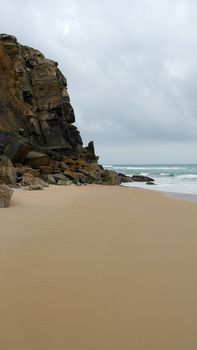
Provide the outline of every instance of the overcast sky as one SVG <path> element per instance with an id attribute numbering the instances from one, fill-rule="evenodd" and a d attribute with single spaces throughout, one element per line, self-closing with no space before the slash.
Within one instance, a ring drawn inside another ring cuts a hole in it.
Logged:
<path id="1" fill-rule="evenodd" d="M 96 151 L 102 163 L 166 163 L 197 162 L 197 0 L 29 0 L 5 0 L 0 0 L 0 32 L 16 35 L 21 43 L 40 49 L 46 56 L 59 62 L 59 67 L 67 78 L 69 92 L 76 116 L 76 122 L 85 144 L 90 140 L 94 139 Z"/>

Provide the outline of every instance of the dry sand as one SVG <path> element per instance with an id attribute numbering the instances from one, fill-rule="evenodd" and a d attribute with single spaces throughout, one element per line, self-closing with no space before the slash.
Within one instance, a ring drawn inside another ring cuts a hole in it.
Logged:
<path id="1" fill-rule="evenodd" d="M 165 198 L 161 194 L 133 189 L 92 185 L 84 187 L 54 187 L 38 192 L 15 191 L 10 209 L 0 209 L 0 349 L 7 350 L 197 350 L 197 204 Z"/>

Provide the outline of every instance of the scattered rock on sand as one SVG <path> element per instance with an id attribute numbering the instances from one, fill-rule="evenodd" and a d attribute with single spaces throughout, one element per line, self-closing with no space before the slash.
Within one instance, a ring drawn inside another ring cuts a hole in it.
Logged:
<path id="1" fill-rule="evenodd" d="M 2 185 L 0 185 L 0 208 L 4 208 L 9 206 L 9 203 L 14 191 L 6 186 Z"/>
<path id="2" fill-rule="evenodd" d="M 2 155 L 0 158 L 0 183 L 8 185 L 16 185 L 16 170 L 13 165 L 11 160 L 7 158 L 8 157 Z"/>
<path id="3" fill-rule="evenodd" d="M 58 180 L 57 183 L 57 185 L 67 186 L 72 184 L 72 181 L 68 180 L 64 181 L 66 180 Z"/>
<path id="4" fill-rule="evenodd" d="M 25 190 L 43 190 L 43 186 L 42 186 L 38 184 L 37 185 L 33 185 L 27 186 L 24 187 Z"/>

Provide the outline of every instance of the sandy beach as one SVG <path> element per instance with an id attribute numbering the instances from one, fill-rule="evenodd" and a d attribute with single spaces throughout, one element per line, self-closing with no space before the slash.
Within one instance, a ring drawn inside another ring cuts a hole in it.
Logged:
<path id="1" fill-rule="evenodd" d="M 186 202 L 165 197 L 159 193 L 128 188 L 92 185 L 81 187 L 72 186 L 66 187 L 53 186 L 43 191 L 29 191 L 16 190 L 13 197 L 10 208 L 0 210 L 0 341 L 0 349 L 5 350 L 171 350 L 193 350 L 197 348 L 197 224 L 197 203 Z"/>

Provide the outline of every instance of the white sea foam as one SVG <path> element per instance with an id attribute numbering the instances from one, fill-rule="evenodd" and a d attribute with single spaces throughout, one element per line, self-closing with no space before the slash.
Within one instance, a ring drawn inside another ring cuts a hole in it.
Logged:
<path id="1" fill-rule="evenodd" d="M 135 182 L 131 183 L 123 184 L 123 186 L 133 187 L 136 188 L 140 188 L 148 190 L 158 191 L 163 192 L 174 193 L 193 194 L 197 194 L 197 185 L 191 184 L 175 184 L 177 183 L 171 184 L 158 184 L 154 186 L 149 186 L 144 183 L 140 183 Z"/>
<path id="2" fill-rule="evenodd" d="M 172 177 L 175 175 L 172 173 L 167 173 L 161 172 L 159 175 L 163 177 Z"/>
<path id="3" fill-rule="evenodd" d="M 113 165 L 104 165 L 104 168 L 110 168 L 110 169 L 114 168 Z"/>
<path id="4" fill-rule="evenodd" d="M 197 179 L 197 174 L 186 174 L 182 175 L 178 175 L 177 178 L 180 179 Z"/>
<path id="5" fill-rule="evenodd" d="M 114 166 L 115 171 L 117 169 L 134 170 L 185 170 L 188 168 L 184 167 L 175 167 L 171 166 L 173 167 L 165 166 L 143 166 L 145 167 L 141 166 L 123 166 L 119 165 L 121 166 Z"/>

